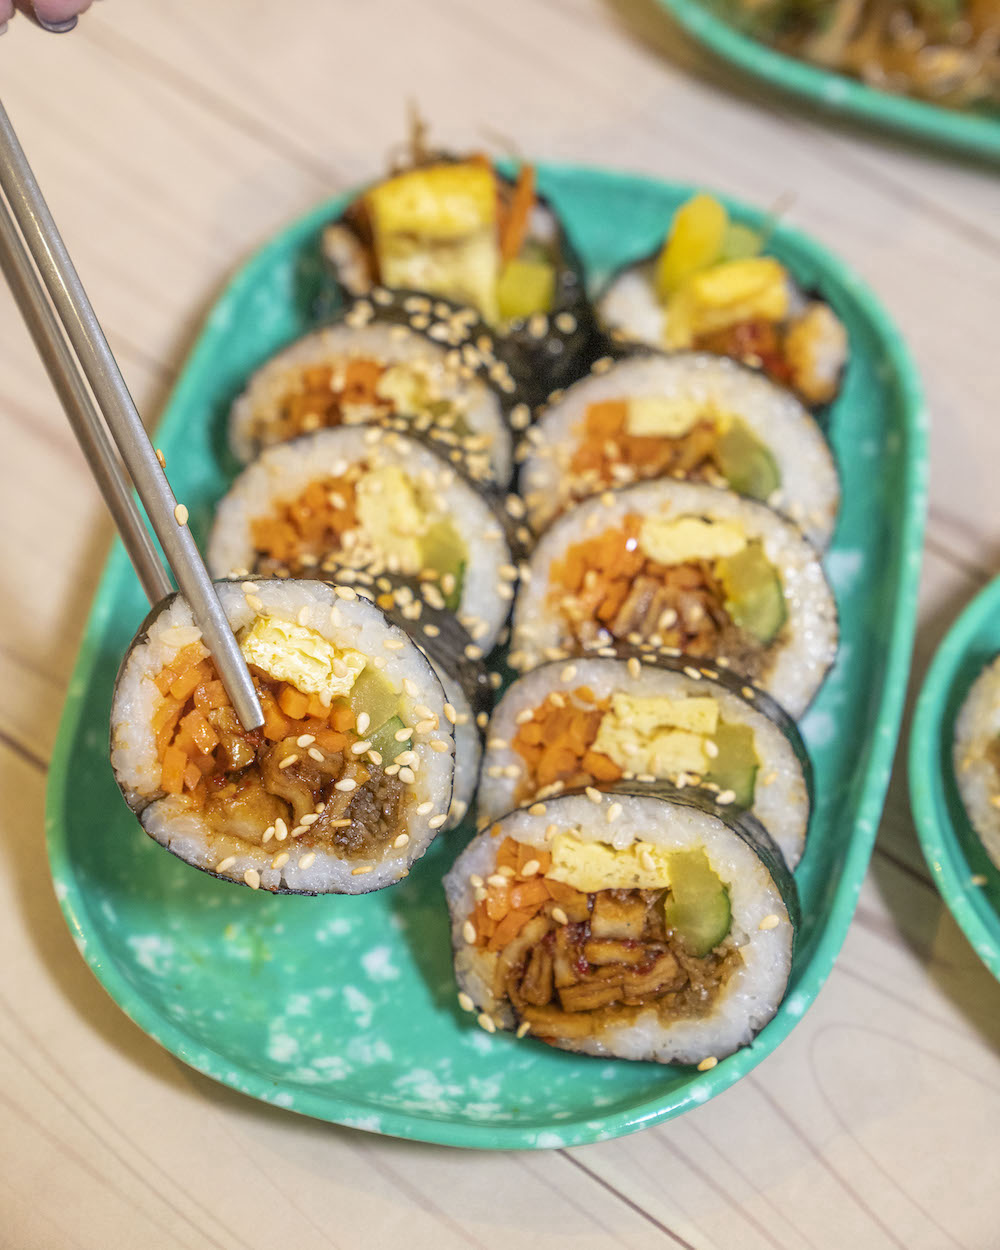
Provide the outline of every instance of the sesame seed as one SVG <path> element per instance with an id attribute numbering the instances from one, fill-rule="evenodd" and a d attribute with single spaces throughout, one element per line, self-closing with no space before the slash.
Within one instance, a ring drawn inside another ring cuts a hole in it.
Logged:
<path id="1" fill-rule="evenodd" d="M 531 1031 L 531 1025 L 529 1021 L 522 1021 L 519 1025 L 516 1031 L 516 1037 L 520 1039 L 526 1036 Z"/>
<path id="2" fill-rule="evenodd" d="M 323 752 L 318 748 L 313 746 L 308 749 L 307 753 L 310 758 L 317 762 L 323 762 L 325 758 Z"/>
<path id="3" fill-rule="evenodd" d="M 484 653 L 481 647 L 473 643 L 465 645 L 464 653 L 467 658 L 472 661 L 476 661 L 482 658 Z"/>
<path id="4" fill-rule="evenodd" d="M 544 816 L 547 810 L 545 803 L 538 802 L 531 805 L 528 810 L 530 814 L 537 817 Z"/>
<path id="5" fill-rule="evenodd" d="M 449 703 L 444 703 L 444 711 L 446 719 L 453 725 L 457 723 L 457 713 L 454 707 Z"/>
<path id="6" fill-rule="evenodd" d="M 736 795 L 734 791 L 729 789 L 720 792 L 717 796 L 716 801 L 721 805 L 728 805 L 733 803 L 736 799 Z"/>
<path id="7" fill-rule="evenodd" d="M 655 860 L 648 850 L 643 849 L 639 855 L 640 863 L 644 870 L 648 872 L 654 872 L 656 868 Z"/>
<path id="8" fill-rule="evenodd" d="M 275 856 L 271 862 L 271 867 L 274 869 L 280 869 L 287 863 L 290 857 L 288 853 L 284 851 L 281 851 Z"/>
<path id="9" fill-rule="evenodd" d="M 517 713 L 515 717 L 515 723 L 518 725 L 524 725 L 532 721 L 534 714 L 533 710 L 529 708 L 526 708 Z"/>
<path id="10" fill-rule="evenodd" d="M 717 744 L 709 738 L 703 743 L 703 747 L 707 756 L 711 759 L 717 758 L 719 754 L 719 749 Z"/>
<path id="11" fill-rule="evenodd" d="M 385 768 L 385 774 L 388 776 L 394 776 L 398 774 L 401 766 L 397 763 L 393 763 Z"/>
<path id="12" fill-rule="evenodd" d="M 161 467 L 161 468 L 165 469 L 166 465 L 166 462 L 164 454 L 161 449 L 157 448 L 155 451 L 156 457 Z"/>
<path id="13" fill-rule="evenodd" d="M 982 874 L 975 874 L 970 877 L 970 884 L 977 887 L 981 887 L 987 885 L 987 877 Z"/>
<path id="14" fill-rule="evenodd" d="M 416 811 L 418 815 L 427 815 L 433 808 L 433 803 L 431 800 L 427 800 L 418 805 Z"/>
<path id="15" fill-rule="evenodd" d="M 266 845 L 274 836 L 275 832 L 274 826 L 269 826 L 264 832 L 262 836 L 262 845 Z"/>
<path id="16" fill-rule="evenodd" d="M 611 804 L 607 811 L 606 816 L 607 823 L 612 823 L 620 817 L 623 809 L 620 803 L 615 802 Z"/>
<path id="17" fill-rule="evenodd" d="M 552 822 L 546 828 L 544 836 L 546 839 L 550 839 L 558 833 L 558 826 Z"/>
<path id="18" fill-rule="evenodd" d="M 693 680 L 697 681 L 701 679 L 701 674 L 699 670 L 691 666 L 685 666 L 684 671 L 685 675 L 686 675 Z"/>
<path id="19" fill-rule="evenodd" d="M 246 594 L 245 598 L 246 604 L 253 612 L 260 613 L 263 609 L 263 602 L 255 595 Z"/>
<path id="20" fill-rule="evenodd" d="M 309 746 L 316 741 L 313 734 L 303 734 L 297 738 L 296 743 L 299 746 L 304 748 Z"/>
<path id="21" fill-rule="evenodd" d="M 184 526 L 187 524 L 189 515 L 188 509 L 182 504 L 177 504 L 174 510 L 175 520 L 179 526 Z"/>
<path id="22" fill-rule="evenodd" d="M 397 836 L 393 843 L 394 848 L 401 849 L 407 845 L 410 839 L 407 833 L 403 832 Z"/>
<path id="23" fill-rule="evenodd" d="M 558 924 L 565 925 L 569 923 L 568 917 L 565 911 L 559 907 L 553 907 L 551 914 L 552 919 Z"/>
<path id="24" fill-rule="evenodd" d="M 434 739 L 429 744 L 432 750 L 440 753 L 448 750 L 448 743 L 440 739 Z"/>
<path id="25" fill-rule="evenodd" d="M 521 870 L 521 875 L 526 878 L 536 875 L 539 871 L 541 866 L 539 860 L 535 859 L 528 860 Z"/>
<path id="26" fill-rule="evenodd" d="M 410 766 L 404 766 L 400 768 L 398 775 L 400 780 L 406 784 L 413 784 L 416 779 L 415 774 Z"/>
<path id="27" fill-rule="evenodd" d="M 279 770 L 283 770 L 288 768 L 295 764 L 299 759 L 298 753 L 292 753 L 281 760 L 278 764 Z"/>
<path id="28" fill-rule="evenodd" d="M 445 822 L 448 817 L 444 814 L 440 814 L 433 817 L 428 821 L 428 826 L 435 829 L 440 828 Z"/>
<path id="29" fill-rule="evenodd" d="M 219 861 L 214 868 L 217 873 L 223 873 L 233 866 L 236 861 L 236 856 L 228 856 Z"/>
<path id="30" fill-rule="evenodd" d="M 337 782 L 336 781 L 334 788 L 339 791 L 344 792 L 351 792 L 356 788 L 357 784 L 353 778 L 345 778 Z"/>
<path id="31" fill-rule="evenodd" d="M 260 876 L 258 871 L 252 868 L 248 868 L 243 875 L 243 880 L 251 889 L 256 890 L 260 888 Z"/>
<path id="32" fill-rule="evenodd" d="M 371 749 L 372 745 L 371 740 L 362 740 L 351 745 L 351 752 L 356 755 L 362 755 Z"/>
<path id="33" fill-rule="evenodd" d="M 711 1070 L 716 1066 L 718 1062 L 717 1058 L 713 1056 L 709 1056 L 700 1061 L 697 1066 L 697 1070 L 702 1072 Z"/>
<path id="34" fill-rule="evenodd" d="M 463 926 L 462 933 L 463 939 L 470 945 L 475 944 L 477 935 L 475 927 L 471 921 L 466 921 Z"/>
<path id="35" fill-rule="evenodd" d="M 278 841 L 282 841 L 286 839 L 288 835 L 288 829 L 285 821 L 281 818 L 277 818 L 274 825 L 275 835 Z"/>
<path id="36" fill-rule="evenodd" d="M 357 716 L 356 729 L 359 734 L 364 735 L 370 724 L 370 715 L 366 712 L 362 712 Z"/>
<path id="37" fill-rule="evenodd" d="M 487 745 L 488 749 L 503 750 L 509 747 L 509 742 L 505 739 L 497 737 L 488 739 Z"/>
<path id="38" fill-rule="evenodd" d="M 462 1010 L 468 1012 L 473 1012 L 475 1009 L 475 1004 L 472 998 L 464 991 L 460 991 L 457 996 L 459 1005 Z"/>
<path id="39" fill-rule="evenodd" d="M 496 1025 L 492 1018 L 484 1012 L 479 1014 L 477 1018 L 477 1022 L 486 1032 L 491 1034 L 496 1032 Z"/>
<path id="40" fill-rule="evenodd" d="M 590 801 L 596 804 L 600 804 L 602 801 L 602 796 L 599 790 L 592 786 L 585 787 L 585 795 Z"/>
<path id="41" fill-rule="evenodd" d="M 317 812 L 313 812 L 305 815 L 301 819 L 300 824 L 304 826 L 308 827 L 315 823 L 318 820 L 321 813 Z"/>
<path id="42" fill-rule="evenodd" d="M 765 931 L 776 928 L 780 923 L 780 919 L 778 915 L 772 913 L 763 917 L 759 924 L 758 929 Z"/>
<path id="43" fill-rule="evenodd" d="M 352 587 L 348 586 L 339 585 L 334 588 L 334 593 L 341 599 L 345 601 L 351 601 L 357 599 L 357 593 Z"/>
<path id="44" fill-rule="evenodd" d="M 745 699 L 753 699 L 755 695 L 753 688 L 745 684 L 741 689 L 741 693 Z"/>
<path id="45" fill-rule="evenodd" d="M 437 728 L 437 723 L 436 719 L 428 719 L 418 722 L 414 728 L 415 733 L 419 735 L 427 734 Z"/>
<path id="46" fill-rule="evenodd" d="M 485 731 L 489 721 L 489 715 L 484 711 L 480 712 L 475 718 L 477 727 Z"/>
<path id="47" fill-rule="evenodd" d="M 560 674 L 560 680 L 564 682 L 569 682 L 574 679 L 577 673 L 577 669 L 575 665 L 570 664 L 563 668 Z"/>
<path id="48" fill-rule="evenodd" d="M 373 871 L 374 869 L 374 865 L 363 865 L 352 869 L 352 875 L 358 875 L 356 876 L 364 875 Z"/>
<path id="49" fill-rule="evenodd" d="M 508 884 L 508 878 L 498 872 L 487 877 L 486 882 L 489 885 L 498 888 L 506 888 Z"/>
<path id="50" fill-rule="evenodd" d="M 388 639 L 383 642 L 383 648 L 392 651 L 397 651 L 401 650 L 405 647 L 405 643 L 401 640 L 395 639 Z"/>
<path id="51" fill-rule="evenodd" d="M 762 780 L 762 785 L 769 786 L 777 779 L 777 775 L 776 771 L 770 771 Z"/>

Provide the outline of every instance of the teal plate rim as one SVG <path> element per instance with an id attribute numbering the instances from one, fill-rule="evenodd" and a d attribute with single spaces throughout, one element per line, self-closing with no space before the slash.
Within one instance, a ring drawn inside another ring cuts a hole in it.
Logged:
<path id="1" fill-rule="evenodd" d="M 970 943 L 992 974 L 1000 980 L 1000 871 L 992 864 L 968 819 L 957 790 L 952 755 L 953 731 L 958 712 L 978 672 L 1000 651 L 1000 577 L 984 587 L 962 611 L 938 647 L 918 697 L 911 731 L 908 766 L 911 807 L 921 848 L 940 894 Z M 973 885 L 972 876 L 982 876 L 983 884 Z"/>
<path id="2" fill-rule="evenodd" d="M 376 1126 L 358 1113 L 358 1103 L 326 1092 L 298 1088 L 292 1110 L 323 1120 L 393 1136 L 458 1147 L 486 1149 L 518 1149 L 576 1145 L 620 1136 L 671 1118 L 725 1090 L 762 1061 L 787 1036 L 815 998 L 832 967 L 847 932 L 874 843 L 902 717 L 914 632 L 926 497 L 926 416 L 918 373 L 895 326 L 866 284 L 846 265 L 801 232 L 782 224 L 773 239 L 846 291 L 878 341 L 898 393 L 905 445 L 901 463 L 901 510 L 892 620 L 885 633 L 885 664 L 879 697 L 872 705 L 872 729 L 854 789 L 854 823 L 838 880 L 830 888 L 829 916 L 795 989 L 754 1042 L 704 1073 L 694 1073 L 679 1092 L 636 1101 L 622 1111 L 583 1114 L 554 1123 L 552 1134 L 519 1124 L 461 1122 L 412 1111 L 380 1110 Z M 88 965 L 117 1004 L 149 1036 L 193 1068 L 265 1102 L 286 1106 L 275 1082 L 196 1041 L 126 980 L 88 916 L 87 902 L 73 869 L 66 824 L 58 817 L 68 801 L 69 759 L 86 711 L 81 694 L 97 667 L 101 638 L 113 610 L 112 592 L 129 566 L 117 541 L 98 586 L 75 666 L 53 754 L 47 790 L 46 833 L 49 860 L 57 896 L 70 932 Z M 337 195 L 300 217 L 249 257 L 220 292 L 219 301 L 250 291 L 280 247 L 306 242 L 345 201 Z M 645 186 L 651 194 L 687 197 L 695 187 L 596 167 L 540 164 L 539 173 L 569 185 L 599 181 L 620 191 Z M 195 392 L 197 376 L 211 351 L 211 312 L 168 402 L 162 433 L 175 424 Z M 722 196 L 741 219 L 762 222 L 767 215 Z"/>
<path id="3" fill-rule="evenodd" d="M 691 36 L 722 58 L 755 78 L 764 80 L 788 92 L 809 99 L 826 110 L 847 115 L 905 132 L 939 145 L 985 157 L 1000 158 L 1000 118 L 949 109 L 914 98 L 881 91 L 855 79 L 792 57 L 739 30 L 714 12 L 701 0 L 657 0 Z"/>

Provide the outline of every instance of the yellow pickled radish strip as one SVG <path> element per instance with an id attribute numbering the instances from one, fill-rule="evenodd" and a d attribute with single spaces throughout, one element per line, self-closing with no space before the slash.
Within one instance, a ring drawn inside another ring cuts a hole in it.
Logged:
<path id="1" fill-rule="evenodd" d="M 657 261 L 656 270 L 656 289 L 661 300 L 665 300 L 693 274 L 713 264 L 721 256 L 729 223 L 726 210 L 720 202 L 706 194 L 699 194 L 677 209 L 669 235 Z"/>

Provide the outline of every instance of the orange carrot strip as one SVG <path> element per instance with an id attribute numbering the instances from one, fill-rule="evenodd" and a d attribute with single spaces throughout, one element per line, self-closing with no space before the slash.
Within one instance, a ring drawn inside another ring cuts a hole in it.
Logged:
<path id="1" fill-rule="evenodd" d="M 513 838 L 506 837 L 498 850 L 496 862 L 496 871 L 503 867 L 508 867 L 516 871 L 518 867 L 519 845 Z"/>
<path id="2" fill-rule="evenodd" d="M 308 709 L 309 697 L 292 686 L 285 684 L 278 697 L 278 704 L 284 714 L 293 720 L 303 719 Z"/>
<path id="3" fill-rule="evenodd" d="M 486 910 L 491 919 L 499 921 L 510 911 L 509 888 L 491 886 L 488 890 L 487 898 L 485 902 Z"/>
<path id="4" fill-rule="evenodd" d="M 196 688 L 194 694 L 195 706 L 203 712 L 228 705 L 229 700 L 221 680 L 211 680 L 203 683 Z"/>
<path id="5" fill-rule="evenodd" d="M 219 738 L 211 726 L 196 708 L 188 713 L 180 722 L 182 728 L 190 734 L 202 754 L 210 754 L 219 743 Z"/>
<path id="6" fill-rule="evenodd" d="M 529 164 L 521 164 L 507 213 L 501 229 L 499 244 L 502 260 L 506 262 L 516 257 L 519 253 L 523 244 L 531 212 L 535 199 L 535 168 Z"/>
<path id="7" fill-rule="evenodd" d="M 188 763 L 188 758 L 184 751 L 173 745 L 169 745 L 165 750 L 161 776 L 161 787 L 166 793 L 178 795 L 182 793 L 184 781 L 184 772 Z"/>
<path id="8" fill-rule="evenodd" d="M 201 780 L 202 773 L 198 765 L 192 761 L 187 764 L 184 770 L 183 777 L 183 784 L 186 789 L 193 790 Z"/>
<path id="9" fill-rule="evenodd" d="M 516 937 L 525 924 L 532 918 L 532 913 L 525 911 L 511 911 L 498 923 L 494 932 L 488 943 L 488 951 L 500 950 Z"/>
<path id="10" fill-rule="evenodd" d="M 331 708 L 328 719 L 331 729 L 342 733 L 355 727 L 356 721 L 354 710 L 346 704 L 336 704 Z"/>
<path id="11" fill-rule="evenodd" d="M 345 751 L 348 743 L 347 735 L 330 729 L 322 729 L 315 732 L 316 742 L 321 749 L 333 753 Z"/>
<path id="12" fill-rule="evenodd" d="M 539 907 L 550 898 L 544 881 L 536 876 L 511 887 L 510 894 L 511 907 L 516 911 L 537 911 Z"/>

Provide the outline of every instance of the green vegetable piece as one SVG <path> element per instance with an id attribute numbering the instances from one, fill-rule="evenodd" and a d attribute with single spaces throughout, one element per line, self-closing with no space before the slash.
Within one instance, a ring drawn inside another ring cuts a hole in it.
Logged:
<path id="1" fill-rule="evenodd" d="M 366 667 L 356 680 L 351 691 L 350 701 L 356 717 L 365 711 L 369 717 L 369 727 L 377 727 L 382 725 L 397 712 L 400 697 L 372 667 Z"/>
<path id="2" fill-rule="evenodd" d="M 716 566 L 716 574 L 721 582 L 726 596 L 725 606 L 736 625 L 750 633 L 762 643 L 767 644 L 773 640 L 784 624 L 787 617 L 782 584 L 759 543 L 751 543 L 734 556 L 721 559 Z"/>
<path id="3" fill-rule="evenodd" d="M 673 852 L 669 858 L 670 887 L 664 903 L 665 921 L 693 955 L 700 958 L 722 942 L 729 931 L 731 920 L 731 905 L 728 891 L 712 868 L 704 850 Z"/>
<path id="4" fill-rule="evenodd" d="M 456 611 L 461 599 L 462 585 L 467 559 L 467 548 L 450 519 L 443 518 L 432 525 L 423 537 L 421 545 L 422 557 L 425 567 L 436 570 L 442 577 L 450 573 L 455 577 L 455 588 L 445 596 L 445 606 L 450 611 Z"/>
<path id="5" fill-rule="evenodd" d="M 741 223 L 729 222 L 723 240 L 721 259 L 725 261 L 751 258 L 759 255 L 763 248 L 763 239 L 760 233 Z"/>
<path id="6" fill-rule="evenodd" d="M 404 728 L 404 723 L 399 716 L 394 715 L 369 736 L 373 749 L 381 755 L 383 767 L 392 763 L 396 757 L 410 746 L 409 739 L 402 741 L 396 741 L 395 734 Z"/>
<path id="7" fill-rule="evenodd" d="M 517 257 L 507 262 L 502 271 L 498 282 L 497 293 L 500 317 L 505 320 L 529 317 L 536 313 L 548 313 L 553 306 L 555 290 L 555 268 L 550 262 Z"/>
<path id="8" fill-rule="evenodd" d="M 780 474 L 775 461 L 770 452 L 741 420 L 734 420 L 718 440 L 715 449 L 715 457 L 722 472 L 732 489 L 740 493 L 765 502 L 781 484 Z"/>
<path id="9" fill-rule="evenodd" d="M 718 755 L 714 758 L 705 779 L 717 785 L 720 791 L 732 791 L 735 795 L 732 806 L 741 810 L 749 809 L 753 803 L 756 775 L 760 764 L 754 748 L 754 733 L 750 726 L 720 722 L 712 739 L 718 748 Z"/>

